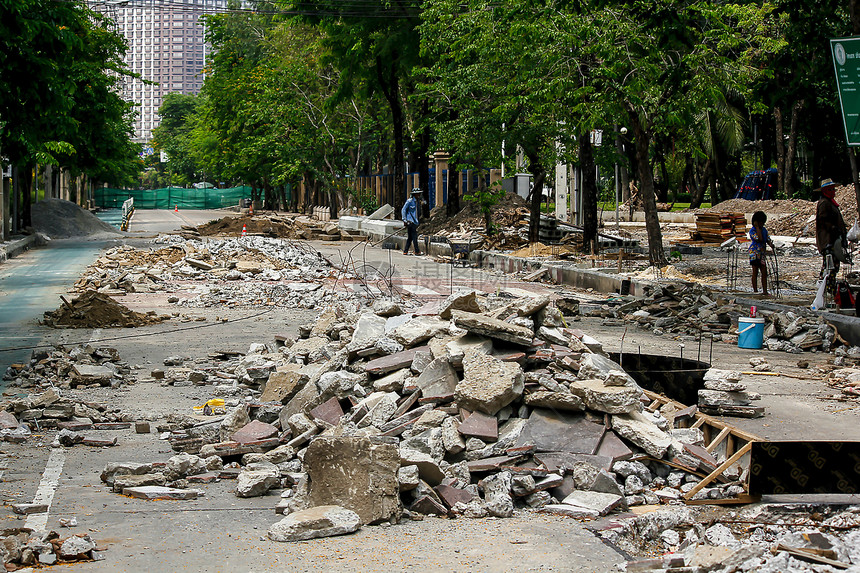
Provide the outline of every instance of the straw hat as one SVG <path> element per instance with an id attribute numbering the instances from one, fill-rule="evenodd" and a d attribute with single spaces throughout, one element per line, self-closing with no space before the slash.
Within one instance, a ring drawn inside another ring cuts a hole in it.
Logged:
<path id="1" fill-rule="evenodd" d="M 836 187 L 838 184 L 834 182 L 830 179 L 829 178 L 821 181 L 821 186 L 817 189 L 814 191 L 820 191 L 826 188 L 831 187 Z"/>

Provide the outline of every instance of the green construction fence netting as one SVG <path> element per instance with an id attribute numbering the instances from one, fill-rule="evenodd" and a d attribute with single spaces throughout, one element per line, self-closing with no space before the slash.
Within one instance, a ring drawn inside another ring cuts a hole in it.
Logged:
<path id="1" fill-rule="evenodd" d="M 250 198 L 252 189 L 249 185 L 223 189 L 167 188 L 148 190 L 127 190 L 107 188 L 95 188 L 95 202 L 97 207 L 107 209 L 122 208 L 123 202 L 130 198 L 134 198 L 134 209 L 141 209 L 207 209 L 214 209 L 238 205 L 244 198 Z"/>

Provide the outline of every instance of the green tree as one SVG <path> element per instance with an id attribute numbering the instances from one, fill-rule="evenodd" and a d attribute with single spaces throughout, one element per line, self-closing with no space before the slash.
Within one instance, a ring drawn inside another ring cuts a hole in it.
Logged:
<path id="1" fill-rule="evenodd" d="M 193 119 L 201 104 L 200 97 L 191 94 L 169 93 L 164 96 L 158 112 L 161 119 L 160 123 L 153 131 L 153 148 L 158 151 L 163 151 L 168 155 L 169 172 L 180 176 L 180 184 L 192 183 L 197 181 L 202 172 L 193 155 L 192 142 Z"/>

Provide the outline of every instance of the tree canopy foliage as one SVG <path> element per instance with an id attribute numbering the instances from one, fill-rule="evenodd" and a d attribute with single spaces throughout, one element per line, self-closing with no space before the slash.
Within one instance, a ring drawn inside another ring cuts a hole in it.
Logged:
<path id="1" fill-rule="evenodd" d="M 84 2 L 47 0 L 1 0 L 0 5 L 0 145 L 0 157 L 20 167 L 48 164 L 58 165 L 92 178 L 117 184 L 132 183 L 140 169 L 139 148 L 131 143 L 133 111 L 132 105 L 121 98 L 118 89 L 123 76 L 131 75 L 122 62 L 128 45 L 110 20 L 88 8 Z"/>

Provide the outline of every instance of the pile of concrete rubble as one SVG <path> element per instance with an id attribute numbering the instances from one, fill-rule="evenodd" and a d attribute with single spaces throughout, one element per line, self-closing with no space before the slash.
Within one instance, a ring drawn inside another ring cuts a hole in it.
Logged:
<path id="1" fill-rule="evenodd" d="M 61 346 L 50 350 L 43 348 L 34 350 L 28 364 L 12 364 L 3 375 L 3 380 L 9 381 L 9 386 L 14 388 L 37 389 L 103 387 L 108 386 L 116 388 L 125 382 L 135 380 L 127 361 L 122 361 L 116 348 L 103 346 L 79 345 L 67 350 Z"/>
<path id="2" fill-rule="evenodd" d="M 695 508 L 683 507 L 657 510 L 631 519 L 617 521 L 599 532 L 603 538 L 632 555 L 652 554 L 661 556 L 630 561 L 619 569 L 631 572 L 709 572 L 730 573 L 743 572 L 790 573 L 853 570 L 860 561 L 860 506 L 849 506 L 795 503 L 791 504 L 757 504 L 735 511 L 724 512 L 715 519 L 696 514 Z"/>
<path id="3" fill-rule="evenodd" d="M 523 506 L 579 517 L 598 517 L 614 510 L 642 504 L 676 503 L 699 482 L 696 472 L 709 473 L 723 461 L 705 451 L 700 429 L 673 429 L 663 414 L 643 409 L 649 401 L 633 380 L 601 352 L 600 343 L 582 332 L 566 328 L 560 311 L 545 298 L 523 299 L 512 302 L 467 291 L 452 295 L 437 308 L 404 314 L 395 302 L 378 302 L 371 311 L 356 313 L 355 307 L 331 306 L 303 333 L 305 337 L 280 347 L 257 345 L 232 368 L 236 383 L 250 399 L 233 408 L 223 420 L 177 422 L 168 427 L 173 448 L 194 457 L 189 465 L 200 471 L 214 467 L 211 456 L 240 464 L 238 495 L 261 494 L 270 488 L 286 487 L 283 510 L 290 513 L 321 504 L 368 508 L 358 512 L 362 524 L 399 519 L 404 505 L 408 516 L 421 514 L 507 517 Z M 722 482 L 700 490 L 695 499 L 733 498 L 743 492 L 738 466 L 727 469 Z M 161 487 L 177 480 L 143 471 L 135 481 Z M 371 483 L 365 502 L 356 502 L 356 483 Z M 348 483 L 339 484 L 333 475 L 349 475 Z M 169 376 L 176 384 L 178 368 Z"/>
<path id="4" fill-rule="evenodd" d="M 4 529 L 0 537 L 0 559 L 5 566 L 5 570 L 14 571 L 22 567 L 41 566 L 49 566 L 64 562 L 89 561 L 99 561 L 104 560 L 104 549 L 98 547 L 89 534 L 80 534 L 62 538 L 54 531 L 34 531 L 28 528 Z M 21 512 L 28 511 L 21 508 Z"/>
<path id="5" fill-rule="evenodd" d="M 685 285 L 655 285 L 646 298 L 621 297 L 596 305 L 582 305 L 583 316 L 600 316 L 610 321 L 623 320 L 653 331 L 657 335 L 669 334 L 694 336 L 709 335 L 716 341 L 737 344 L 737 318 L 749 316 L 750 310 L 748 306 L 739 305 L 724 295 L 718 295 L 699 284 Z M 777 312 L 759 309 L 757 315 L 765 318 L 764 345 L 769 350 L 796 353 L 813 350 L 830 351 L 836 338 L 836 330 L 821 317 L 808 317 L 788 311 Z"/>
<path id="6" fill-rule="evenodd" d="M 57 390 L 52 389 L 38 394 L 32 394 L 25 397 L 7 400 L 0 411 L 0 438 L 7 442 L 20 443 L 25 442 L 32 433 L 55 429 L 60 431 L 54 441 L 56 446 L 72 446 L 78 444 L 96 447 L 115 446 L 118 438 L 104 438 L 100 436 L 87 436 L 78 432 L 93 430 L 123 430 L 131 428 L 134 417 L 116 408 L 109 408 L 103 404 L 63 395 Z"/>
<path id="7" fill-rule="evenodd" d="M 302 243 L 254 236 L 227 238 L 188 239 L 173 235 L 164 235 L 152 240 L 153 245 L 166 245 L 149 251 L 128 246 L 113 247 L 87 269 L 75 286 L 77 291 L 93 290 L 114 296 L 132 293 L 168 291 L 173 292 L 187 291 L 191 296 L 172 296 L 170 302 L 192 307 L 269 305 L 297 308 L 313 308 L 334 295 L 321 288 L 321 281 L 336 276 L 338 272 L 319 254 Z"/>

